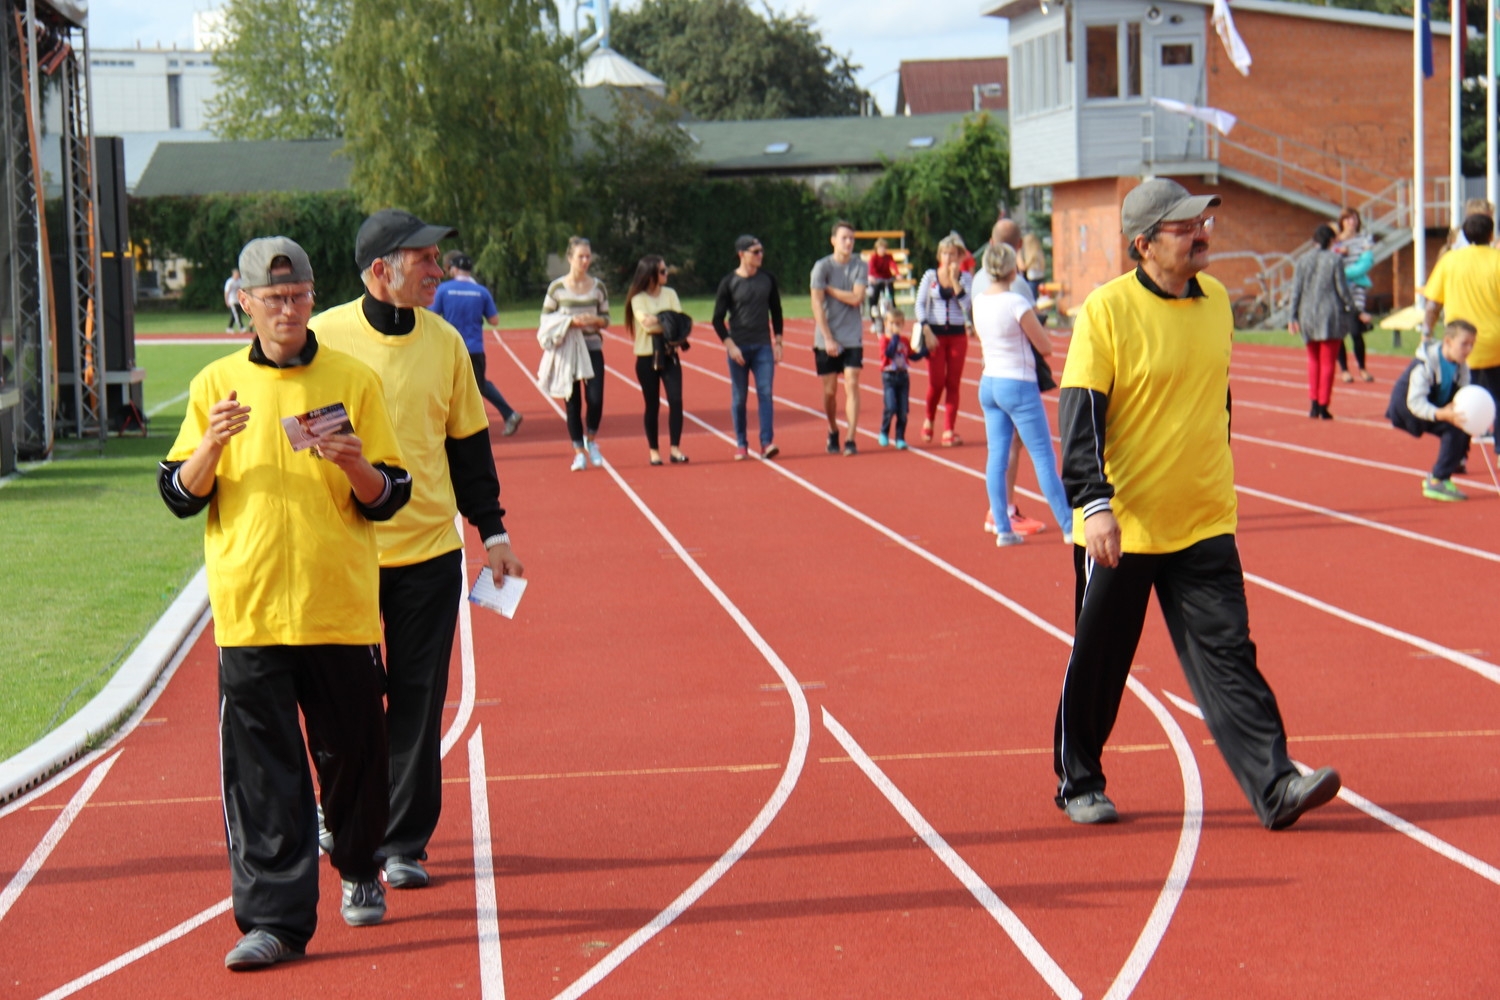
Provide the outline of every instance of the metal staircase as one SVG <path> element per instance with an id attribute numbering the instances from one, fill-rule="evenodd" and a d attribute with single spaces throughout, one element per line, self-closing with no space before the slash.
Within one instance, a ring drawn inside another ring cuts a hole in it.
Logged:
<path id="1" fill-rule="evenodd" d="M 1292 139 L 1239 119 L 1231 138 L 1207 128 L 1206 156 L 1210 169 L 1219 177 L 1283 200 L 1333 220 L 1346 205 L 1359 210 L 1365 232 L 1375 238 L 1374 258 L 1379 264 L 1412 243 L 1412 179 L 1398 177 L 1309 144 Z M 1249 259 L 1255 263 L 1257 290 L 1241 296 L 1236 303 L 1237 322 L 1245 326 L 1282 327 L 1287 322 L 1291 285 L 1297 262 L 1314 249 L 1311 240 L 1284 251 L 1241 251 L 1210 255 L 1212 260 Z M 1424 223 L 1429 229 L 1448 226 L 1448 176 L 1430 177 L 1425 184 Z M 1168 163 L 1148 164 L 1167 173 Z"/>

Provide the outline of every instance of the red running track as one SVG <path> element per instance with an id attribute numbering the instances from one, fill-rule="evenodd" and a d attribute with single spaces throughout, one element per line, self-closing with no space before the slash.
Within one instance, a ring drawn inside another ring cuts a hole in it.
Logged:
<path id="1" fill-rule="evenodd" d="M 234 941 L 216 781 L 212 632 L 204 631 L 128 735 L 0 815 L 0 992 L 14 997 L 212 995 L 608 997 L 1492 997 L 1500 993 L 1500 658 L 1489 597 L 1500 588 L 1500 500 L 1474 450 L 1466 505 L 1426 502 L 1417 485 L 1436 448 L 1393 431 L 1379 419 L 1401 359 L 1372 358 L 1375 385 L 1336 386 L 1333 423 L 1308 421 L 1300 350 L 1242 346 L 1232 368 L 1241 535 L 1255 638 L 1300 761 L 1339 766 L 1351 794 L 1277 835 L 1262 831 L 1207 737 L 1158 620 L 1150 620 L 1108 759 L 1118 827 L 1074 828 L 1051 803 L 1050 733 L 1071 620 L 1071 561 L 1055 530 L 1001 551 L 983 535 L 982 435 L 970 362 L 961 449 L 877 450 L 878 373 L 865 374 L 862 453 L 855 459 L 827 457 L 806 321 L 789 323 L 787 358 L 777 375 L 779 460 L 732 463 L 723 351 L 705 334 L 686 357 L 689 466 L 648 467 L 628 344 L 611 338 L 602 446 L 610 468 L 573 474 L 562 420 L 529 382 L 540 353 L 529 332 L 507 333 L 490 348 L 490 373 L 529 418 L 517 437 L 495 439 L 511 524 L 532 585 L 514 622 L 476 610 L 454 672 L 444 818 L 432 848 L 433 887 L 392 894 L 385 924 L 350 930 L 337 916 L 337 881 L 325 867 L 323 923 L 304 962 L 249 976 L 224 972 L 221 958 Z M 1027 511 L 1043 511 L 1028 467 L 1021 472 Z"/>

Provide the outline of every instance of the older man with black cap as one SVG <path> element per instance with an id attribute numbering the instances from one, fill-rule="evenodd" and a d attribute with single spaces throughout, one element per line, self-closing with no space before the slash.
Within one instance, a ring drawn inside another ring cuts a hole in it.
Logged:
<path id="1" fill-rule="evenodd" d="M 782 359 L 783 316 L 778 284 L 773 275 L 763 269 L 764 249 L 762 242 L 752 235 L 741 235 L 734 243 L 740 266 L 723 278 L 718 288 L 712 322 L 726 349 L 731 387 L 731 410 L 737 445 L 735 460 L 745 460 L 748 456 L 747 401 L 750 376 L 754 376 L 758 401 L 759 441 L 762 458 L 774 458 L 780 451 L 774 440 L 773 390 L 775 367 Z"/>
<path id="2" fill-rule="evenodd" d="M 1074 510 L 1075 636 L 1055 722 L 1054 766 L 1060 783 L 1055 801 L 1075 823 L 1113 823 L 1118 812 L 1106 794 L 1101 755 L 1116 717 L 1153 588 L 1192 692 L 1221 753 L 1265 827 L 1278 831 L 1335 796 L 1340 777 L 1330 767 L 1302 776 L 1287 755 L 1285 731 L 1274 696 L 1258 668 L 1249 630 L 1242 570 L 1235 541 L 1236 509 L 1231 451 L 1228 375 L 1233 327 L 1230 301 L 1222 283 L 1201 273 L 1207 262 L 1216 196 L 1194 196 L 1173 180 L 1149 179 L 1125 196 L 1121 224 L 1135 268 L 1088 295 L 1075 327 L 1059 390 L 1064 481 Z"/>
<path id="3" fill-rule="evenodd" d="M 193 378 L 183 427 L 160 470 L 159 489 L 169 509 L 182 518 L 208 508 L 204 549 L 219 655 L 219 754 L 235 918 L 244 937 L 226 957 L 226 967 L 239 972 L 302 956 L 317 924 L 317 825 L 307 750 L 318 758 L 328 828 L 339 834 L 331 859 L 343 882 L 343 918 L 352 925 L 376 924 L 386 915 L 376 856 L 388 814 L 386 736 L 382 708 L 377 542 L 374 523 L 393 517 L 412 493 L 379 381 L 367 365 L 320 344 L 307 325 L 313 302 L 313 272 L 305 252 L 289 238 L 252 240 L 241 252 L 238 303 L 255 321 L 251 346 L 213 363 Z M 299 418 L 332 426 L 310 442 L 285 427 Z"/>
<path id="4" fill-rule="evenodd" d="M 381 848 L 386 882 L 393 888 L 420 888 L 430 879 L 422 863 L 441 811 L 441 727 L 458 606 L 464 587 L 463 541 L 453 522 L 458 511 L 479 531 L 495 582 L 524 573 L 506 534 L 486 415 L 463 338 L 451 325 L 429 310 L 442 276 L 437 243 L 456 234 L 451 227 L 427 224 L 408 212 L 386 208 L 371 215 L 357 233 L 355 256 L 367 294 L 322 314 L 315 323 L 323 343 L 361 359 L 381 376 L 400 447 L 415 481 L 410 505 L 379 530 L 380 608 L 384 622 L 387 660 L 387 720 L 390 743 L 390 818 Z"/>

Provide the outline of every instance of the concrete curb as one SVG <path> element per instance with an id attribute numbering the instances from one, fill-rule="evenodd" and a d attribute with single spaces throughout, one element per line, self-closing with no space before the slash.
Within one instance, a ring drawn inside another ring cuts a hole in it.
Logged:
<path id="1" fill-rule="evenodd" d="M 6 803 L 49 778 L 114 730 L 138 705 L 173 658 L 208 606 L 206 571 L 202 567 L 130 655 L 104 688 L 86 705 L 62 725 L 25 750 L 0 763 L 0 804 Z"/>

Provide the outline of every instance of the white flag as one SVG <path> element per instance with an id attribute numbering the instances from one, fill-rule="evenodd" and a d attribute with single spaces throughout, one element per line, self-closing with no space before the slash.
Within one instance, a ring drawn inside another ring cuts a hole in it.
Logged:
<path id="1" fill-rule="evenodd" d="M 1229 135 L 1237 122 L 1237 117 L 1232 113 L 1216 108 L 1190 105 L 1180 101 L 1165 98 L 1151 97 L 1151 102 L 1165 110 L 1186 116 L 1210 125 L 1224 135 Z"/>
<path id="2" fill-rule="evenodd" d="M 1227 0 L 1214 0 L 1212 19 L 1215 29 L 1221 40 L 1232 63 L 1242 75 L 1248 76 L 1252 60 L 1249 52 L 1242 39 L 1236 30 Z"/>

